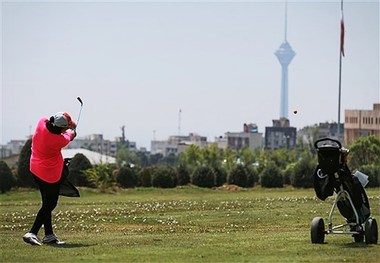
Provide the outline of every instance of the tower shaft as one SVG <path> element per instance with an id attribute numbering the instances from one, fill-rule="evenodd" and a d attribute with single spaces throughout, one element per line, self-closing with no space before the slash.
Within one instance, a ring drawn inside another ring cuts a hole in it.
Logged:
<path id="1" fill-rule="evenodd" d="M 294 57 L 296 53 L 293 50 L 287 40 L 287 2 L 285 5 L 285 37 L 284 42 L 280 45 L 279 49 L 275 52 L 275 54 L 278 59 L 280 63 L 282 68 L 281 87 L 280 110 L 280 118 L 284 118 L 288 119 L 288 67 L 290 63 Z"/>

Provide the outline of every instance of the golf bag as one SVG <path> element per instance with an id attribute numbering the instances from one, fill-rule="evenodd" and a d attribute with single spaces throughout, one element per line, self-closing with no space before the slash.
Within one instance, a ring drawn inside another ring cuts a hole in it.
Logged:
<path id="1" fill-rule="evenodd" d="M 69 171 L 69 167 L 71 159 L 69 158 L 65 158 L 64 161 L 64 165 L 60 182 L 60 186 L 59 195 L 70 197 L 80 197 L 80 195 L 79 191 L 68 179 Z"/>
<path id="2" fill-rule="evenodd" d="M 349 150 L 342 147 L 340 142 L 336 140 L 328 138 L 324 138 L 316 141 L 314 145 L 317 151 L 318 157 L 318 163 L 314 175 L 314 187 L 316 195 L 319 199 L 324 200 L 328 197 L 333 195 L 334 191 L 337 193 L 343 188 L 343 190 L 347 191 L 352 200 L 353 205 L 359 217 L 360 224 L 366 221 L 370 215 L 370 208 L 367 195 L 362 185 L 357 177 L 351 174 L 346 162 Z M 352 206 L 347 198 L 342 198 L 337 201 L 337 206 L 342 216 L 347 219 L 348 222 L 355 222 L 356 220 L 355 213 Z"/>

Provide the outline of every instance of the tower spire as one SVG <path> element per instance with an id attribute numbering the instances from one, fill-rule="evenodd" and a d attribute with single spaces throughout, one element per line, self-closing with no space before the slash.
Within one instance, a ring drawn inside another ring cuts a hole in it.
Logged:
<path id="1" fill-rule="evenodd" d="M 287 0 L 285 2 L 285 24 L 284 22 L 285 26 L 285 35 L 284 39 L 286 43 L 287 41 Z"/>
<path id="2" fill-rule="evenodd" d="M 287 0 L 285 3 L 285 38 L 284 42 L 280 45 L 279 49 L 275 52 L 275 54 L 278 59 L 280 63 L 282 68 L 281 89 L 280 113 L 280 118 L 288 118 L 288 67 L 290 63 L 294 57 L 296 53 L 293 51 L 290 45 L 287 40 Z"/>

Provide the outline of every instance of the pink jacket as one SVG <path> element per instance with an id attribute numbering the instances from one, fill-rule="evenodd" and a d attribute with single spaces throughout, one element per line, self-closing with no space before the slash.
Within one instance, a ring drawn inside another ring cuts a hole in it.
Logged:
<path id="1" fill-rule="evenodd" d="M 46 126 L 48 119 L 43 117 L 38 123 L 34 134 L 32 138 L 32 152 L 30 162 L 30 171 L 42 180 L 49 183 L 54 183 L 59 181 L 61 177 L 64 163 L 63 158 L 61 151 L 62 148 L 69 144 L 70 141 L 74 138 L 74 134 L 70 131 L 66 131 L 61 134 L 54 134 L 49 131 Z"/>

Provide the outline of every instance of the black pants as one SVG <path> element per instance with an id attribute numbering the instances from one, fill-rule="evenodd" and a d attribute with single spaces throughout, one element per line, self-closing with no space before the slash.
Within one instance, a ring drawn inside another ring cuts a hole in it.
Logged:
<path id="1" fill-rule="evenodd" d="M 37 235 L 40 229 L 44 224 L 45 235 L 53 234 L 52 223 L 52 212 L 56 206 L 58 201 L 60 185 L 60 182 L 54 183 L 48 183 L 38 178 L 37 176 L 33 175 L 34 179 L 40 190 L 42 201 L 42 206 L 38 212 L 33 225 L 30 232 L 31 232 Z"/>

